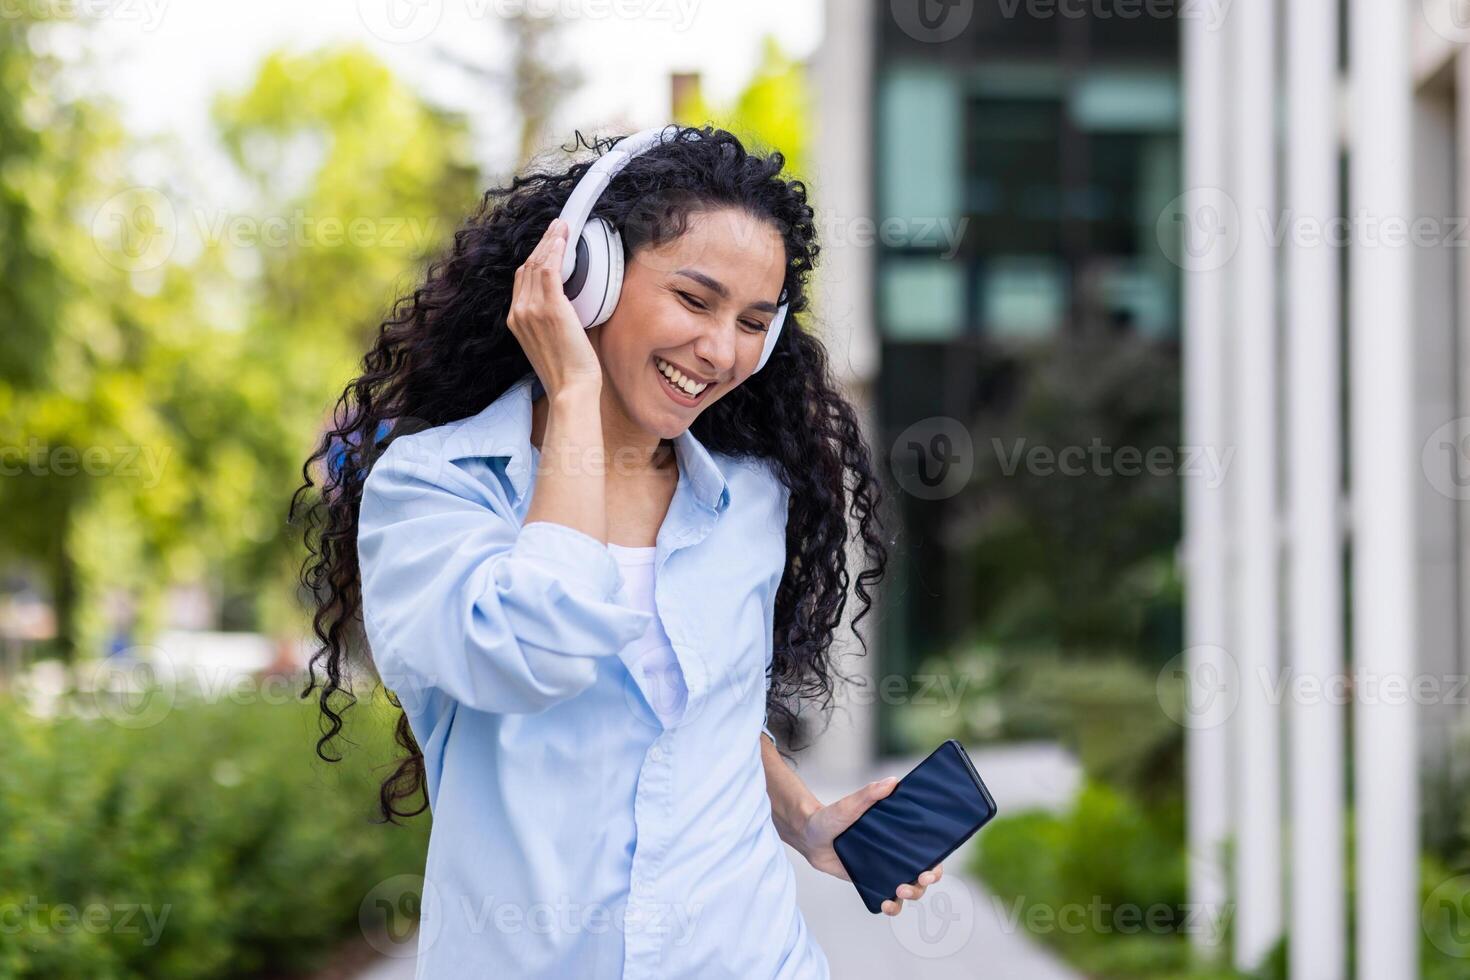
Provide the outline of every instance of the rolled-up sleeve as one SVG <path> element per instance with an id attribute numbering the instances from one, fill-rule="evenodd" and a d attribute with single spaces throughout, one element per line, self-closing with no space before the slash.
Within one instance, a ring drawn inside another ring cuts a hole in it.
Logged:
<path id="1" fill-rule="evenodd" d="M 544 520 L 521 525 L 513 512 L 483 495 L 457 466 L 393 459 L 391 446 L 365 482 L 359 517 L 358 548 L 365 630 L 373 660 L 385 684 L 393 690 L 435 688 L 469 708 L 499 713 L 534 713 L 580 693 L 595 683 L 599 658 L 615 654 L 649 627 L 653 616 L 619 602 L 621 571 L 603 543 L 579 530 Z"/>

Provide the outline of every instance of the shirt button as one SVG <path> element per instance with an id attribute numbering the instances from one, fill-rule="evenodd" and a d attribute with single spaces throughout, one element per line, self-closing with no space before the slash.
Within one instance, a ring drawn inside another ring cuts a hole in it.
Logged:
<path id="1" fill-rule="evenodd" d="M 655 744 L 652 748 L 650 754 L 651 759 L 655 762 L 663 762 L 665 754 L 662 746 Z"/>

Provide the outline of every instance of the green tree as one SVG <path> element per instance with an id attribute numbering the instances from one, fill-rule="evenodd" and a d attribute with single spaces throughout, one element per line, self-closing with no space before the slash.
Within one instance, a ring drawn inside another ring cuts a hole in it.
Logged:
<path id="1" fill-rule="evenodd" d="M 762 39 L 762 57 L 754 74 L 730 105 L 711 105 L 700 92 L 673 107 L 674 121 L 684 125 L 702 125 L 707 122 L 728 130 L 758 149 L 779 148 L 785 157 L 787 175 L 805 179 L 808 174 L 808 136 L 812 128 L 812 101 L 804 65 L 786 54 L 772 35 Z"/>
<path id="2" fill-rule="evenodd" d="M 2 556 L 12 566 L 33 567 L 47 579 L 58 622 L 58 651 L 65 659 L 100 646 L 104 595 L 114 590 L 140 597 L 145 636 L 168 583 L 200 580 L 226 596 L 225 625 L 286 629 L 295 612 L 288 585 L 300 555 L 285 513 L 303 461 L 383 315 L 476 200 L 478 180 L 464 119 L 428 104 L 361 49 L 271 56 L 244 91 L 219 98 L 214 108 L 221 139 L 250 189 L 242 207 L 213 209 L 197 204 L 184 158 L 172 179 L 154 186 L 130 186 L 130 143 L 107 103 L 62 98 L 66 66 L 36 53 L 49 47 L 32 39 L 54 25 L 21 18 L 0 18 L 0 69 L 15 97 L 0 103 L 0 308 L 12 325 L 0 343 L 0 501 L 8 516 Z"/>
<path id="3" fill-rule="evenodd" d="M 181 279 L 147 268 L 156 250 L 136 251 L 139 221 L 152 222 L 152 194 L 124 186 L 126 141 L 111 104 L 76 96 L 66 78 L 71 66 L 51 54 L 60 35 L 86 33 L 85 23 L 36 17 L 37 8 L 28 7 L 0 20 L 0 76 L 6 80 L 7 99 L 0 100 L 0 312 L 7 324 L 0 338 L 0 503 L 8 517 L 0 548 L 6 561 L 35 568 L 49 584 L 57 620 L 57 652 L 68 660 L 99 627 L 87 598 L 98 586 L 98 569 L 120 555 L 129 575 L 144 580 L 162 514 L 179 485 L 178 474 L 147 469 L 143 460 L 166 460 L 171 443 L 170 422 L 149 397 L 150 369 L 162 343 L 149 317 L 173 307 L 180 294 Z M 99 537 L 96 528 L 109 523 L 121 533 Z"/>
<path id="4" fill-rule="evenodd" d="M 213 471 L 214 523 L 229 544 L 220 570 L 225 589 L 242 606 L 241 621 L 281 630 L 293 612 L 286 584 L 299 560 L 297 534 L 283 523 L 290 495 L 300 481 L 300 466 L 319 436 L 334 403 L 395 298 L 411 289 L 427 257 L 440 249 L 478 198 L 479 179 L 465 118 L 429 104 L 363 48 L 347 47 L 306 54 L 276 53 L 267 58 L 246 90 L 217 98 L 213 113 L 229 155 L 256 192 L 251 210 L 238 225 L 261 232 L 208 243 L 223 267 L 249 270 L 236 282 L 246 311 L 244 328 L 230 340 L 231 357 L 216 364 L 220 377 L 193 380 L 226 393 L 210 402 L 212 414 L 199 422 L 209 452 L 225 447 L 229 464 Z"/>

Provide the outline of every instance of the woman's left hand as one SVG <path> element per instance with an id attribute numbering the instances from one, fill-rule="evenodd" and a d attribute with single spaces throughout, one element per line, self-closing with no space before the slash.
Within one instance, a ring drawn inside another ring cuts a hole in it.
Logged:
<path id="1" fill-rule="evenodd" d="M 832 846 L 835 838 L 852 824 L 872 805 L 889 794 L 897 782 L 897 777 L 889 777 L 866 786 L 835 802 L 814 811 L 807 818 L 798 849 L 813 867 L 843 880 L 851 880 Z M 888 915 L 897 915 L 905 900 L 920 899 L 927 887 L 942 878 L 942 864 L 938 864 L 923 872 L 915 882 L 902 885 L 897 889 L 897 898 L 884 901 L 882 911 Z"/>

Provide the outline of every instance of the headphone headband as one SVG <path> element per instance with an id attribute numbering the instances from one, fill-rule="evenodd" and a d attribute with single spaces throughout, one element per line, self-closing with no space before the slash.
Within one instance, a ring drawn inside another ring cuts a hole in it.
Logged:
<path id="1" fill-rule="evenodd" d="M 576 259 L 575 243 L 579 240 L 586 222 L 596 202 L 612 179 L 634 157 L 661 143 L 662 134 L 674 126 L 666 125 L 641 131 L 623 139 L 596 160 L 578 183 L 559 215 L 569 225 L 568 246 L 565 251 L 561 270 L 563 283 L 571 277 Z"/>
<path id="2" fill-rule="evenodd" d="M 643 130 L 625 137 L 594 161 L 574 188 L 559 215 L 568 225 L 568 236 L 561 267 L 561 281 L 585 329 L 603 323 L 611 314 L 620 294 L 623 272 L 623 251 L 621 237 L 608 221 L 590 218 L 593 207 L 610 182 L 632 158 L 662 143 L 664 133 L 678 125 L 668 124 Z M 788 303 L 782 301 L 766 333 L 761 355 L 755 370 L 764 366 L 774 349 L 788 311 Z"/>

